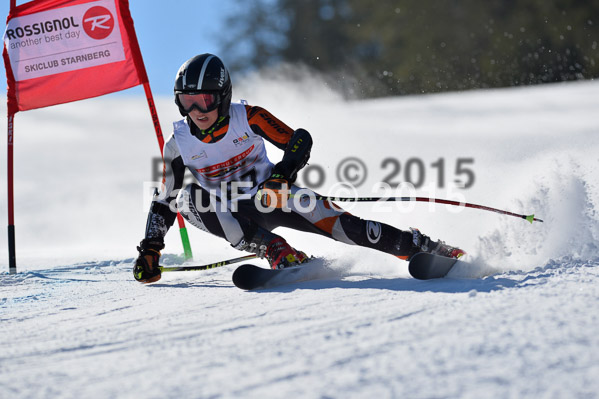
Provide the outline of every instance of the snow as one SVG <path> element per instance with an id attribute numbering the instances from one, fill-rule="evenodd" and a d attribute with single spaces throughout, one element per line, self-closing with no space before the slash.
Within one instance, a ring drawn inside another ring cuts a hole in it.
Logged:
<path id="1" fill-rule="evenodd" d="M 513 398 L 594 398 L 599 394 L 599 292 L 598 215 L 599 83 L 592 81 L 519 88 L 346 102 L 316 79 L 293 80 L 258 78 L 237 83 L 235 95 L 266 108 L 291 126 L 307 128 L 316 139 L 310 164 L 322 166 L 327 178 L 319 193 L 334 194 L 336 165 L 349 156 L 362 158 L 368 169 L 368 178 L 354 193 L 361 196 L 385 195 L 385 191 L 373 187 L 393 171 L 380 165 L 386 157 L 400 161 L 402 169 L 391 181 L 403 181 L 406 162 L 413 157 L 425 163 L 425 184 L 412 193 L 423 196 L 457 199 L 539 217 L 546 222 L 533 223 L 484 211 L 426 204 L 346 204 L 351 213 L 406 228 L 411 225 L 430 235 L 465 248 L 479 267 L 454 270 L 448 279 L 420 282 L 409 277 L 406 263 L 384 254 L 285 229 L 280 231 L 294 246 L 327 259 L 334 272 L 315 280 L 254 292 L 241 291 L 231 284 L 232 265 L 201 272 L 166 272 L 159 283 L 144 286 L 133 281 L 131 269 L 137 243 L 142 238 L 151 190 L 142 183 L 151 181 L 151 158 L 159 155 L 146 105 L 140 91 L 17 114 L 15 121 L 17 275 L 8 275 L 7 247 L 0 247 L 0 398 L 236 398 L 241 397 L 364 398 Z M 188 226 L 195 260 L 186 264 L 204 264 L 240 255 L 227 244 Z M 468 189 L 455 188 L 457 159 L 473 159 L 474 184 Z M 165 136 L 179 113 L 169 97 L 155 99 Z M 167 237 L 164 265 L 184 264 L 176 226 Z M 444 186 L 440 187 L 433 163 L 444 159 Z M 0 170 L 0 184 L 6 188 L 5 162 Z M 1 196 L 0 207 L 6 210 L 6 195 Z M 7 243 L 5 230 L 0 242 Z"/>

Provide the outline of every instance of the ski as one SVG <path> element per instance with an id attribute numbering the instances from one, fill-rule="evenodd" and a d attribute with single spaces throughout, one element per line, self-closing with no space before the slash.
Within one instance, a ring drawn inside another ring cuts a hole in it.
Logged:
<path id="1" fill-rule="evenodd" d="M 409 261 L 409 272 L 415 279 L 426 280 L 445 277 L 456 264 L 456 263 L 460 262 L 458 259 L 450 258 L 423 252 L 415 254 Z"/>
<path id="2" fill-rule="evenodd" d="M 265 289 L 287 284 L 290 284 L 319 278 L 323 276 L 324 267 L 323 262 L 314 262 L 315 258 L 310 260 L 300 265 L 281 269 L 268 269 L 250 264 L 244 264 L 238 267 L 233 273 L 232 278 L 234 285 L 241 289 L 246 290 Z"/>
<path id="3" fill-rule="evenodd" d="M 208 270 L 248 260 L 255 259 L 257 256 L 253 254 L 236 258 L 215 262 L 210 264 L 189 266 L 175 266 L 171 267 L 163 266 L 159 266 L 161 272 L 191 271 L 195 271 Z"/>

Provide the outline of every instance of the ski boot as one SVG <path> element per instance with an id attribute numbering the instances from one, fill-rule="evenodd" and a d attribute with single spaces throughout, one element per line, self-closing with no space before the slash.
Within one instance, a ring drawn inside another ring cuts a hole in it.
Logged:
<path id="1" fill-rule="evenodd" d="M 293 266 L 296 266 L 308 260 L 307 256 L 304 252 L 296 250 L 289 245 L 283 238 L 278 237 L 269 242 L 265 255 L 272 269 L 281 269 Z"/>
<path id="2" fill-rule="evenodd" d="M 445 257 L 453 258 L 454 259 L 458 259 L 462 256 L 466 254 L 466 252 L 459 248 L 450 246 L 444 243 L 444 242 L 440 240 L 436 242 L 436 245 L 430 253 L 433 254 Z"/>
<path id="3" fill-rule="evenodd" d="M 427 252 L 436 255 L 456 259 L 458 259 L 465 254 L 465 251 L 459 248 L 448 245 L 444 242 L 440 240 L 436 241 L 432 241 L 428 236 L 422 234 L 418 229 L 414 228 L 409 228 L 412 232 L 413 238 L 413 243 L 416 247 L 420 248 L 420 252 Z"/>
<path id="4" fill-rule="evenodd" d="M 232 247 L 237 249 L 254 253 L 260 258 L 266 258 L 269 264 L 272 269 L 280 269 L 301 264 L 309 259 L 307 255 L 302 251 L 298 251 L 293 248 L 281 237 L 263 228 L 257 227 L 250 239 L 242 239 L 238 244 Z"/>

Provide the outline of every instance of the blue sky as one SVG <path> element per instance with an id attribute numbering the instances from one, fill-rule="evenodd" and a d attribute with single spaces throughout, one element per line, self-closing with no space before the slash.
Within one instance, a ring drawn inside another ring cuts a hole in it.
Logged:
<path id="1" fill-rule="evenodd" d="M 153 91 L 158 94 L 171 94 L 175 75 L 181 64 L 193 56 L 205 52 L 217 53 L 219 49 L 220 37 L 226 34 L 224 20 L 238 2 L 231 0 L 130 0 L 130 10 L 133 17 L 140 46 Z"/>
<path id="2" fill-rule="evenodd" d="M 180 65 L 189 58 L 197 54 L 208 52 L 217 53 L 220 48 L 218 39 L 227 33 L 223 25 L 226 17 L 240 2 L 233 0 L 129 0 L 130 9 L 135 25 L 137 35 L 153 92 L 157 95 L 166 95 L 171 94 L 175 75 Z M 9 0 L 2 0 L 0 9 L 5 22 L 9 11 Z M 0 90 L 6 93 L 6 75 L 3 71 Z M 16 4 L 22 4 L 27 1 L 18 0 Z M 221 55 L 225 61 L 227 56 Z"/>

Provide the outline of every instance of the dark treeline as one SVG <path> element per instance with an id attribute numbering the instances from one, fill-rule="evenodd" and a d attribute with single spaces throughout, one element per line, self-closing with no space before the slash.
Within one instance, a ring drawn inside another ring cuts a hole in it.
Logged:
<path id="1" fill-rule="evenodd" d="M 351 96 L 364 97 L 525 85 L 599 77 L 599 0 L 452 0 L 427 2 L 419 0 L 259 0 L 250 2 L 241 1 L 237 12 L 229 16 L 223 47 L 223 55 L 233 71 L 240 72 L 273 67 L 281 63 L 301 63 L 321 72 L 334 84 Z"/>

